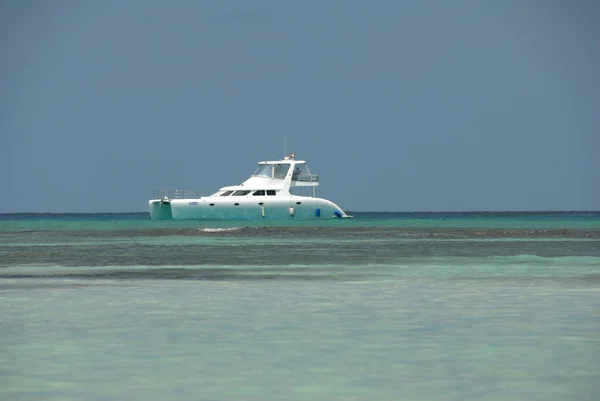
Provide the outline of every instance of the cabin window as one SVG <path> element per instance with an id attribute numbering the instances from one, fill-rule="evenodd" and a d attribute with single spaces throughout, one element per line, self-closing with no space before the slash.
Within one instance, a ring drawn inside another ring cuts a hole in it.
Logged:
<path id="1" fill-rule="evenodd" d="M 256 170 L 253 175 L 256 176 L 266 177 L 269 178 L 273 178 L 273 165 L 267 164 L 260 164 Z"/>
<path id="2" fill-rule="evenodd" d="M 275 165 L 273 178 L 277 178 L 280 179 L 284 179 L 290 167 L 290 163 L 281 163 L 283 164 L 279 164 Z"/>
<path id="3" fill-rule="evenodd" d="M 318 182 L 318 175 L 312 174 L 305 163 L 297 163 L 295 166 L 292 177 L 292 180 L 296 181 L 311 182 Z"/>
<path id="4" fill-rule="evenodd" d="M 234 191 L 226 191 L 219 196 L 227 196 L 231 195 Z"/>
<path id="5" fill-rule="evenodd" d="M 248 190 L 239 190 L 234 192 L 233 192 L 232 196 L 243 196 L 248 194 L 252 191 Z"/>
<path id="6" fill-rule="evenodd" d="M 264 196 L 265 194 L 265 190 L 258 190 L 253 193 L 254 196 Z"/>
<path id="7" fill-rule="evenodd" d="M 267 190 L 266 192 L 268 196 L 274 196 L 276 193 L 276 191 L 274 190 Z"/>
<path id="8" fill-rule="evenodd" d="M 293 180 L 297 180 L 299 177 L 303 172 L 303 170 L 300 165 L 296 165 L 296 166 L 294 169 L 292 177 Z"/>

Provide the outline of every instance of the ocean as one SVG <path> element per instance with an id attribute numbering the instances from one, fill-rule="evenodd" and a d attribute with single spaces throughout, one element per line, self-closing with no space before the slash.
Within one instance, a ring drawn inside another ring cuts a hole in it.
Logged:
<path id="1" fill-rule="evenodd" d="M 147 213 L 119 214 L 0 214 L 0 400 L 144 400 L 369 400 L 478 400 L 597 401 L 600 391 L 600 212 L 522 213 L 355 213 L 353 219 L 322 222 L 150 221 Z"/>

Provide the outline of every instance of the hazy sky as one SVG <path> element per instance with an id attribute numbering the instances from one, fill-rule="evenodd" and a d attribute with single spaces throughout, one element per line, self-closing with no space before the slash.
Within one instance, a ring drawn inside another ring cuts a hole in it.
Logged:
<path id="1" fill-rule="evenodd" d="M 600 1 L 504 0 L 361 0 L 271 1 L 55 0 L 0 0 L 0 212 L 92 212 L 145 211 L 153 188 L 195 188 L 210 194 L 222 186 L 241 183 L 254 171 L 257 160 L 282 158 L 285 136 L 288 152 L 295 152 L 322 181 L 317 193 L 352 211 L 579 210 L 600 210 Z"/>

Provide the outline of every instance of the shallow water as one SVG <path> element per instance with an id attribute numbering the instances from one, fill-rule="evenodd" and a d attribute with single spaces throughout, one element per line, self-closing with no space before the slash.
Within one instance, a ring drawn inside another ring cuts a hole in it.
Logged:
<path id="1" fill-rule="evenodd" d="M 297 400 L 596 400 L 600 384 L 600 213 L 532 215 L 462 215 L 356 214 L 355 220 L 320 224 L 256 226 L 242 223 L 192 222 L 149 222 L 146 215 L 74 216 L 0 216 L 0 400 L 159 400 L 172 399 L 241 400 L 287 399 Z"/>

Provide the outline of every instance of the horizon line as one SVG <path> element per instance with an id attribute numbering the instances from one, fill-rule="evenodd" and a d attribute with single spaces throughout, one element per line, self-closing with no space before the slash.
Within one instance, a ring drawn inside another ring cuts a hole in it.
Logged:
<path id="1" fill-rule="evenodd" d="M 600 213 L 600 210 L 581 210 L 573 209 L 551 210 L 541 210 L 456 210 L 420 211 L 359 211 L 349 210 L 348 213 L 390 213 L 415 213 L 432 214 L 447 213 L 451 214 L 466 213 Z M 87 215 L 100 214 L 109 215 L 132 214 L 151 214 L 147 211 L 115 212 L 104 212 L 98 211 L 100 212 L 0 212 L 0 216 L 15 215 Z"/>

